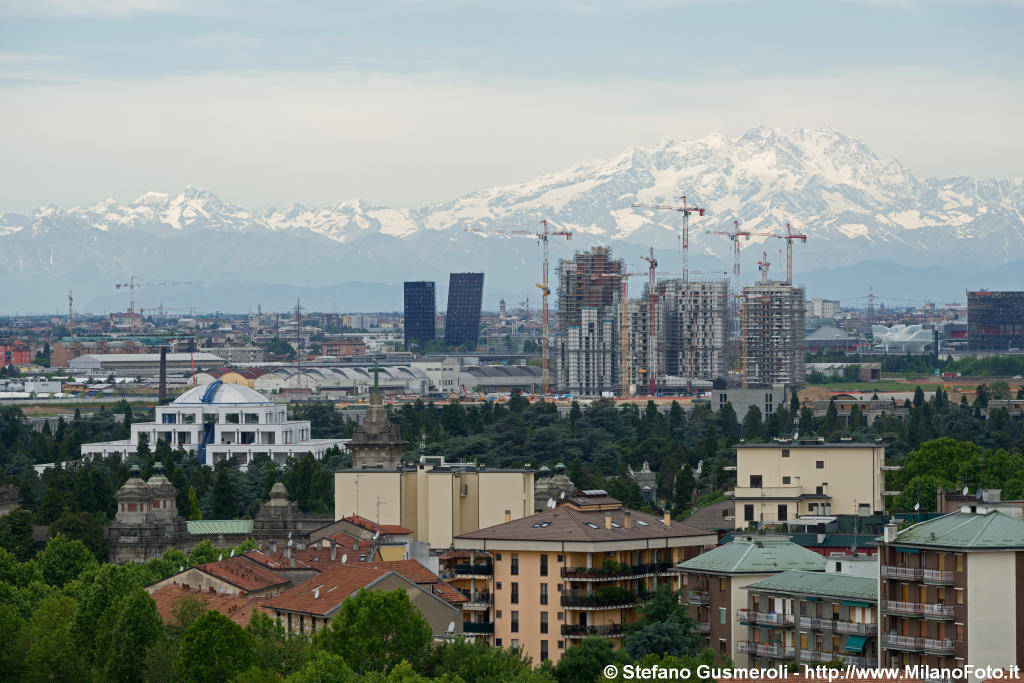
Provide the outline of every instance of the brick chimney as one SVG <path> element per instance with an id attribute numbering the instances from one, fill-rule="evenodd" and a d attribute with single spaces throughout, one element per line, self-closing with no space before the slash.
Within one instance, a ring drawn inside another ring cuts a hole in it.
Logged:
<path id="1" fill-rule="evenodd" d="M 505 523 L 507 523 L 511 522 L 511 510 L 507 509 L 504 512 L 504 519 Z"/>
<path id="2" fill-rule="evenodd" d="M 612 521 L 610 512 L 606 511 L 605 516 L 605 523 L 604 525 L 606 529 L 611 529 L 612 527 Z"/>
<path id="3" fill-rule="evenodd" d="M 664 513 L 663 521 L 666 526 L 666 527 L 670 527 L 672 522 L 671 515 L 670 513 L 667 509 Z"/>
<path id="4" fill-rule="evenodd" d="M 628 529 L 632 528 L 631 511 L 625 508 L 624 513 L 624 528 Z"/>

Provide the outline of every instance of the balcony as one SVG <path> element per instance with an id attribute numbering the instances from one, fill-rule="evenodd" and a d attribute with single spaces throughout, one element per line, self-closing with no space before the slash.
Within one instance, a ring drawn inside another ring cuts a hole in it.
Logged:
<path id="1" fill-rule="evenodd" d="M 889 613 L 911 616 L 922 616 L 925 606 L 921 603 L 916 603 L 886 600 L 882 600 L 881 603 L 882 610 Z"/>
<path id="2" fill-rule="evenodd" d="M 780 644 L 774 644 L 762 643 L 751 641 L 739 641 L 737 644 L 739 652 L 761 656 L 776 658 L 791 658 L 795 655 L 796 649 L 792 646 L 787 646 Z"/>
<path id="3" fill-rule="evenodd" d="M 697 622 L 695 629 L 696 633 L 705 635 L 710 634 L 710 622 Z"/>
<path id="4" fill-rule="evenodd" d="M 673 568 L 672 562 L 653 563 L 632 565 L 622 565 L 616 568 L 590 567 L 567 567 L 561 569 L 561 577 L 571 581 L 593 582 L 649 577 L 670 573 Z"/>
<path id="5" fill-rule="evenodd" d="M 788 614 L 773 612 L 757 612 L 746 609 L 737 610 L 736 619 L 742 623 L 755 623 L 759 625 L 787 627 L 795 625 L 795 616 L 792 614 Z"/>
<path id="6" fill-rule="evenodd" d="M 954 653 L 954 641 L 950 639 L 936 639 L 924 638 L 924 650 L 927 652 L 942 655 L 950 655 Z"/>
<path id="7" fill-rule="evenodd" d="M 459 577 L 478 578 L 488 578 L 493 576 L 493 564 L 470 563 L 455 565 L 455 575 Z"/>
<path id="8" fill-rule="evenodd" d="M 474 593 L 464 592 L 467 598 L 467 602 L 462 605 L 464 610 L 488 610 L 493 604 L 493 596 L 487 592 L 480 592 Z"/>
<path id="9" fill-rule="evenodd" d="M 833 658 L 833 653 L 814 649 L 801 649 L 799 655 L 800 662 L 809 662 L 813 663 L 824 662 L 831 662 Z"/>
<path id="10" fill-rule="evenodd" d="M 924 647 L 924 639 L 919 637 L 892 635 L 887 634 L 883 636 L 883 643 L 885 648 L 908 651 L 921 651 Z"/>
<path id="11" fill-rule="evenodd" d="M 709 605 L 711 600 L 710 591 L 692 590 L 688 591 L 687 601 L 691 604 L 700 605 Z"/>
<path id="12" fill-rule="evenodd" d="M 596 626 L 590 626 L 566 624 L 561 626 L 561 634 L 568 639 L 581 639 L 590 636 L 597 636 L 611 638 L 623 637 L 624 633 L 624 628 L 622 624 L 615 624 Z"/>
<path id="13" fill-rule="evenodd" d="M 861 623 L 809 617 L 800 617 L 800 626 L 805 629 L 831 631 L 837 633 L 842 633 L 860 635 L 869 635 L 877 633 L 877 624 L 871 623 Z"/>
<path id="14" fill-rule="evenodd" d="M 650 599 L 651 595 L 645 592 L 639 593 L 615 587 L 610 587 L 590 593 L 579 591 L 570 591 L 563 593 L 560 601 L 562 607 L 584 610 L 596 610 L 619 609 L 636 607 Z"/>
<path id="15" fill-rule="evenodd" d="M 881 575 L 887 578 L 915 581 L 920 581 L 922 578 L 922 570 L 917 568 L 883 565 L 881 568 Z"/>
<path id="16" fill-rule="evenodd" d="M 922 580 L 926 583 L 940 585 L 952 585 L 954 582 L 952 571 L 929 569 L 922 569 Z"/>
<path id="17" fill-rule="evenodd" d="M 954 605 L 932 604 L 923 604 L 923 616 L 927 619 L 933 619 L 942 620 L 954 618 Z"/>
<path id="18" fill-rule="evenodd" d="M 463 632 L 469 634 L 484 635 L 494 633 L 494 626 L 493 622 L 463 622 Z"/>

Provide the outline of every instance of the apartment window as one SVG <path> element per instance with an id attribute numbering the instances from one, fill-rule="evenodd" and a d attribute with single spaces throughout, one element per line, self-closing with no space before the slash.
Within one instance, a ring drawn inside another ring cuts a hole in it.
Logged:
<path id="1" fill-rule="evenodd" d="M 501 619 L 502 617 L 502 610 L 496 610 L 496 617 L 497 619 Z"/>
<path id="2" fill-rule="evenodd" d="M 540 576 L 548 576 L 548 558 L 547 554 L 540 554 Z"/>
<path id="3" fill-rule="evenodd" d="M 496 581 L 496 590 L 500 591 L 501 589 L 502 591 L 502 582 L 498 581 L 497 583 Z"/>
<path id="4" fill-rule="evenodd" d="M 558 556 L 557 554 L 557 562 L 560 564 L 564 562 L 564 555 L 559 554 Z"/>
<path id="5" fill-rule="evenodd" d="M 496 638 L 495 643 L 496 647 L 502 647 L 502 639 L 500 638 Z"/>
<path id="6" fill-rule="evenodd" d="M 963 560 L 964 556 L 961 554 L 955 554 L 955 572 L 963 572 Z"/>
<path id="7" fill-rule="evenodd" d="M 790 449 L 781 449 L 781 457 L 786 458 L 790 457 Z"/>
<path id="8" fill-rule="evenodd" d="M 791 483 L 791 477 L 789 476 L 784 476 L 783 475 L 782 480 L 783 485 L 790 485 Z"/>
<path id="9" fill-rule="evenodd" d="M 540 640 L 540 657 L 542 662 L 549 659 L 548 642 L 547 640 Z"/>
<path id="10" fill-rule="evenodd" d="M 564 641 L 562 640 L 558 640 L 556 645 L 559 650 L 564 649 Z"/>
<path id="11" fill-rule="evenodd" d="M 837 573 L 841 573 L 842 571 L 842 563 L 837 561 L 835 564 L 835 572 Z"/>
<path id="12" fill-rule="evenodd" d="M 540 633 L 544 634 L 548 633 L 548 612 L 540 612 Z"/>
<path id="13" fill-rule="evenodd" d="M 511 647 L 514 649 L 518 649 L 519 647 L 519 640 L 517 639 L 512 639 L 511 643 Z"/>
<path id="14" fill-rule="evenodd" d="M 824 487 L 822 486 L 816 486 L 816 495 L 824 495 Z"/>
<path id="15" fill-rule="evenodd" d="M 721 607 L 719 609 L 719 623 L 723 625 L 727 623 L 727 608 Z"/>
<path id="16" fill-rule="evenodd" d="M 955 639 L 961 642 L 964 640 L 965 634 L 965 627 L 963 623 L 956 623 L 955 626 Z"/>
<path id="17" fill-rule="evenodd" d="M 495 561 L 496 561 L 500 562 L 502 559 L 502 554 L 500 553 L 496 553 L 495 556 Z"/>
<path id="18" fill-rule="evenodd" d="M 719 639 L 719 650 L 720 654 L 728 654 L 727 641 L 726 639 Z"/>
<path id="19" fill-rule="evenodd" d="M 727 583 L 727 579 L 723 577 L 720 577 L 720 581 L 719 588 L 720 592 L 724 592 L 727 591 L 728 587 Z"/>
<path id="20" fill-rule="evenodd" d="M 788 506 L 784 504 L 778 504 L 778 512 L 777 521 L 788 521 Z"/>
<path id="21" fill-rule="evenodd" d="M 519 612 L 514 610 L 515 611 L 511 611 L 511 624 L 510 631 L 513 633 L 519 633 Z"/>
<path id="22" fill-rule="evenodd" d="M 754 521 L 754 504 L 744 504 L 744 521 Z"/>
<path id="23" fill-rule="evenodd" d="M 518 555 L 517 553 L 511 553 L 511 575 L 518 575 L 519 572 Z"/>
<path id="24" fill-rule="evenodd" d="M 964 605 L 964 591 L 960 588 L 955 588 L 955 601 L 957 605 Z"/>
<path id="25" fill-rule="evenodd" d="M 540 584 L 540 605 L 548 605 L 548 584 Z"/>
<path id="26" fill-rule="evenodd" d="M 750 488 L 763 488 L 763 479 L 762 475 L 750 475 Z"/>
<path id="27" fill-rule="evenodd" d="M 816 469 L 824 469 L 824 462 L 823 460 L 819 460 L 815 462 Z"/>
<path id="28" fill-rule="evenodd" d="M 564 612 L 559 611 L 558 613 L 557 611 L 556 617 L 559 622 L 563 621 L 564 616 Z"/>
<path id="29" fill-rule="evenodd" d="M 518 604 L 519 600 L 519 586 L 517 582 L 511 582 L 511 604 Z"/>

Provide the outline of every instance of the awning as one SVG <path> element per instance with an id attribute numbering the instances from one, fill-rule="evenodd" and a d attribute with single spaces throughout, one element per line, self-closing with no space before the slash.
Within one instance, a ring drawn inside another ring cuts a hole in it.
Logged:
<path id="1" fill-rule="evenodd" d="M 848 652 L 855 652 L 859 653 L 862 652 L 867 639 L 867 637 L 865 636 L 850 635 L 847 639 L 845 646 L 845 650 Z"/>
<path id="2" fill-rule="evenodd" d="M 806 515 L 787 522 L 787 526 L 801 526 L 823 524 L 829 524 L 838 520 L 836 516 L 810 516 Z"/>
<path id="3" fill-rule="evenodd" d="M 842 605 L 857 607 L 871 607 L 871 603 L 861 601 L 846 600 L 842 601 Z"/>

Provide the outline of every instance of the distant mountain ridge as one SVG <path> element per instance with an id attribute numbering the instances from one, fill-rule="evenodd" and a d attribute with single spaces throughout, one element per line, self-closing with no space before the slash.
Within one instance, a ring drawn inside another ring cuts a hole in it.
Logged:
<path id="1" fill-rule="evenodd" d="M 69 288 L 81 302 L 106 306 L 114 283 L 132 274 L 163 280 L 202 281 L 208 291 L 223 283 L 255 283 L 332 291 L 339 310 L 355 310 L 369 302 L 365 292 L 349 297 L 337 286 L 346 282 L 386 283 L 390 301 L 403 279 L 431 279 L 446 283 L 448 271 L 485 270 L 485 299 L 499 291 L 511 301 L 530 293 L 539 271 L 537 245 L 527 238 L 480 234 L 499 229 L 532 229 L 544 217 L 575 232 L 573 241 L 551 246 L 555 259 L 595 244 L 609 244 L 634 264 L 649 245 L 657 248 L 666 277 L 678 272 L 678 213 L 631 208 L 634 202 L 674 203 L 680 193 L 709 212 L 691 221 L 691 269 L 725 270 L 730 260 L 729 241 L 713 232 L 729 230 L 734 219 L 751 232 L 776 232 L 787 221 L 810 238 L 794 248 L 797 279 L 818 270 L 833 272 L 867 261 L 892 261 L 894 278 L 903 267 L 946 266 L 954 273 L 1024 260 L 1024 183 L 1021 179 L 917 178 L 897 161 L 878 159 L 864 143 L 828 129 L 778 130 L 759 126 L 734 139 L 719 135 L 628 149 L 609 159 L 591 160 L 526 182 L 485 189 L 446 202 L 409 209 L 390 209 L 352 199 L 316 209 L 295 204 L 253 211 L 223 201 L 210 191 L 189 187 L 175 196 L 150 191 L 126 205 L 111 199 L 76 208 L 43 207 L 26 214 L 0 215 L 0 285 L 19 293 L 16 310 L 59 310 Z M 756 277 L 754 263 L 766 250 L 776 272 L 783 268 L 780 240 L 757 236 L 743 243 L 744 281 Z M 178 288 L 142 289 L 137 294 L 142 306 L 148 301 L 202 306 L 215 292 L 186 291 Z M 244 311 L 261 302 L 245 300 L 245 287 L 237 287 L 238 298 L 223 302 Z M 908 283 L 894 281 L 889 288 L 903 290 Z M 401 309 L 400 297 L 384 309 Z M 955 287 L 986 285 L 966 282 Z"/>

